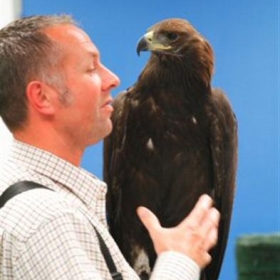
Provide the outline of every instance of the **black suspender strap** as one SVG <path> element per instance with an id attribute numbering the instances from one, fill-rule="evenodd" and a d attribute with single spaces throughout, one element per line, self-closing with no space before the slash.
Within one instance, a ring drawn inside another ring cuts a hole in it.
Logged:
<path id="1" fill-rule="evenodd" d="M 95 231 L 99 241 L 101 251 L 103 255 L 106 262 L 107 266 L 109 269 L 113 280 L 123 280 L 122 274 L 119 272 L 118 272 L 114 262 L 112 258 L 108 248 L 100 234 L 94 227 Z"/>
<path id="2" fill-rule="evenodd" d="M 4 206 L 6 202 L 15 196 L 26 191 L 38 188 L 42 188 L 50 190 L 52 190 L 40 184 L 30 181 L 20 181 L 10 186 L 4 191 L 0 197 L 0 209 Z M 111 274 L 113 280 L 123 280 L 122 274 L 118 272 L 109 250 L 102 237 L 100 234 L 93 225 L 92 225 L 95 231 L 99 241 L 100 247 L 102 253 L 108 268 Z"/>
<path id="3" fill-rule="evenodd" d="M 12 185 L 5 190 L 0 197 L 0 208 L 2 208 L 8 200 L 21 193 L 26 191 L 38 188 L 41 188 L 50 189 L 40 184 L 30 181 L 21 181 Z"/>

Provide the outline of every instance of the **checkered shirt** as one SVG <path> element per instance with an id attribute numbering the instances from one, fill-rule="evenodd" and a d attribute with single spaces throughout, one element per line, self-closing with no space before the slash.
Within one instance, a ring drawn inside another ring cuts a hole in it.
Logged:
<path id="1" fill-rule="evenodd" d="M 16 182 L 26 180 L 37 182 L 53 190 L 37 189 L 20 194 L 8 201 L 0 211 L 0 279 L 4 280 L 17 279 L 53 279 L 77 279 L 81 280 L 90 279 L 112 279 L 103 257 L 93 225 L 102 236 L 110 251 L 118 270 L 122 273 L 124 279 L 139 279 L 133 269 L 128 265 L 108 231 L 105 213 L 105 204 L 106 184 L 85 170 L 77 167 L 47 152 L 21 142 L 14 140 L 11 154 L 6 163 L 1 166 L 0 173 L 0 195 L 10 185 Z M 199 270 L 197 265 L 187 257 L 181 254 L 173 252 L 164 252 L 158 258 L 151 279 L 195 280 L 199 278 Z"/>

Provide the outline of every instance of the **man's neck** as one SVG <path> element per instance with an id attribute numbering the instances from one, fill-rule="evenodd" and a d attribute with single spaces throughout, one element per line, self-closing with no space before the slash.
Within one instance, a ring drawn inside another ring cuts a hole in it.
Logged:
<path id="1" fill-rule="evenodd" d="M 32 133 L 27 133 L 22 131 L 18 131 L 13 134 L 15 139 L 43 150 L 47 151 L 67 161 L 76 166 L 80 166 L 82 158 L 84 152 L 75 145 L 73 143 L 69 143 L 63 139 L 60 135 L 56 135 L 49 133 L 38 133 L 40 132 Z"/>

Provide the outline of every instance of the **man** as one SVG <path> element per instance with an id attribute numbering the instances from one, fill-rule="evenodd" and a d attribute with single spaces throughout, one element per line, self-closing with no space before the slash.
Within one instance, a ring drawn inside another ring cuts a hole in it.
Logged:
<path id="1" fill-rule="evenodd" d="M 112 131 L 112 124 L 110 118 L 112 111 L 110 90 L 119 85 L 119 78 L 101 64 L 99 51 L 85 32 L 81 30 L 69 16 L 36 16 L 15 21 L 0 31 L 0 114 L 15 138 L 11 155 L 0 171 L 0 194 L 12 184 L 24 180 L 37 182 L 53 190 L 37 189 L 20 194 L 8 201 L 0 211 L 0 279 L 112 279 L 102 255 L 94 226 L 106 242 L 117 268 L 125 279 L 139 279 L 124 259 L 107 230 L 105 214 L 105 184 L 81 168 L 80 164 L 85 148 L 100 141 Z M 199 270 L 210 262 L 208 251 L 216 243 L 219 214 L 211 205 L 211 199 L 206 195 L 201 197 L 192 213 L 178 226 L 170 229 L 162 228 L 157 219 L 148 209 L 141 206 L 138 210 L 139 217 L 149 231 L 158 255 L 158 259 L 151 279 L 198 279 Z"/>

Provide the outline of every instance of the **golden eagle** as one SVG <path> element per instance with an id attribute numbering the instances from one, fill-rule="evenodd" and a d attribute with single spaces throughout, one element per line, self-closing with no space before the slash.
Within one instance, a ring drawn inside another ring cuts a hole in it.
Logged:
<path id="1" fill-rule="evenodd" d="M 133 86 L 118 95 L 113 103 L 114 111 L 112 116 L 113 128 L 112 134 L 104 141 L 104 179 L 108 185 L 107 209 L 109 226 L 112 234 L 127 260 L 141 277 L 146 279 L 154 265 L 156 256 L 152 243 L 146 230 L 136 215 L 136 208 L 140 205 L 146 206 L 157 215 L 163 226 L 170 227 L 178 224 L 191 210 L 201 194 L 206 193 L 211 195 L 217 208 L 221 213 L 218 244 L 211 252 L 212 262 L 201 274 L 201 279 L 218 279 L 227 243 L 235 190 L 237 163 L 237 124 L 234 112 L 225 94 L 221 90 L 210 87 L 214 66 L 214 55 L 211 47 L 205 38 L 196 31 L 188 21 L 181 19 L 167 19 L 152 26 L 140 40 L 137 47 L 137 52 L 150 50 L 151 54 L 147 64 Z"/>

